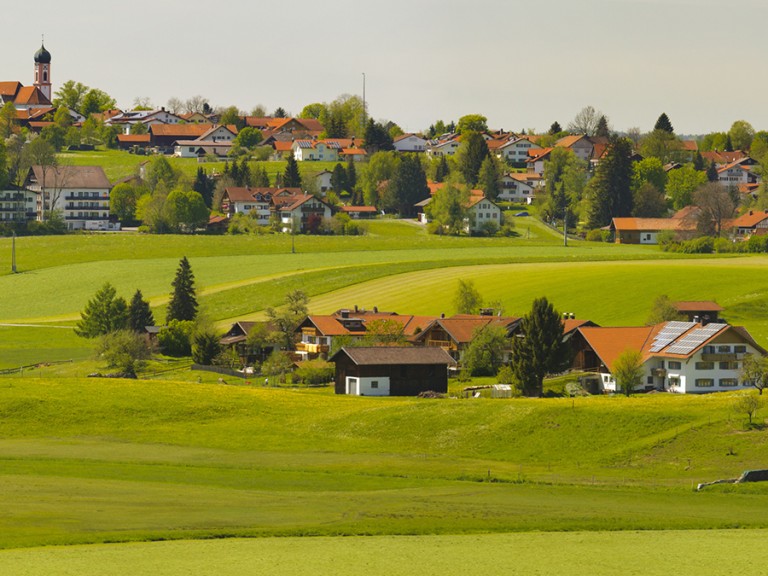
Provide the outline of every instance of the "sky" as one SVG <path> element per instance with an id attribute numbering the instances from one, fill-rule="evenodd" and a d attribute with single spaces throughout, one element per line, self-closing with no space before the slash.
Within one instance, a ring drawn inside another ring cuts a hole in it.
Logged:
<path id="1" fill-rule="evenodd" d="M 556 120 L 564 127 L 588 104 L 607 115 L 613 130 L 650 130 L 660 114 L 666 111 L 678 135 L 726 131 L 735 120 L 748 120 L 757 130 L 768 129 L 765 23 L 768 19 L 768 2 L 762 0 L 405 0 L 264 1 L 138 0 L 116 3 L 91 0 L 37 0 L 33 13 L 25 10 L 3 11 L 3 46 L 0 56 L 0 80 L 17 80 L 28 86 L 33 82 L 33 56 L 43 37 L 52 56 L 51 71 L 54 92 L 65 80 L 75 80 L 109 93 L 121 108 L 129 108 L 137 97 L 146 97 L 158 108 L 174 97 L 204 96 L 214 106 L 235 105 L 247 112 L 260 103 L 270 112 L 280 106 L 296 116 L 307 103 L 331 101 L 343 94 L 362 94 L 364 74 L 369 114 L 377 120 L 393 120 L 407 132 L 421 131 L 440 118 L 447 122 L 472 113 L 485 114 L 492 129 L 545 131 Z"/>

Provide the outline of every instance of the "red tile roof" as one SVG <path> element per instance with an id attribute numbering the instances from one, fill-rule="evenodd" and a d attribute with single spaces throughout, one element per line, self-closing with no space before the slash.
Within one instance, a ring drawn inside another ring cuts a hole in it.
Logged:
<path id="1" fill-rule="evenodd" d="M 647 231 L 651 232 L 661 230 L 688 231 L 696 229 L 696 222 L 685 218 L 642 218 L 622 217 L 622 218 L 612 218 L 611 228 L 620 231 Z"/>
<path id="2" fill-rule="evenodd" d="M 724 311 L 723 307 L 713 301 L 681 301 L 674 303 L 675 308 L 680 312 L 695 312 L 699 311 L 718 312 Z"/>
<path id="3" fill-rule="evenodd" d="M 768 210 L 762 211 L 754 211 L 750 210 L 750 211 L 731 221 L 731 225 L 734 227 L 745 228 L 753 228 L 768 218 Z"/>

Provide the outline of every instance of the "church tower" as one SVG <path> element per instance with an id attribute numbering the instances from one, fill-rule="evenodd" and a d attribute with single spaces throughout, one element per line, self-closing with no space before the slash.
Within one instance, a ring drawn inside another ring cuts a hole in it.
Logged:
<path id="1" fill-rule="evenodd" d="M 51 54 L 45 48 L 43 43 L 38 51 L 34 54 L 35 76 L 34 84 L 44 95 L 50 101 L 52 97 L 50 70 Z"/>

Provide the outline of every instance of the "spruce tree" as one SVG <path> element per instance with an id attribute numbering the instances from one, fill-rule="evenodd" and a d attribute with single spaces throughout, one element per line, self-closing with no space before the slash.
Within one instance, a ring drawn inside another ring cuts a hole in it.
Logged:
<path id="1" fill-rule="evenodd" d="M 252 179 L 247 157 L 244 156 L 241 161 L 240 172 L 240 186 L 250 187 Z"/>
<path id="2" fill-rule="evenodd" d="M 674 130 L 670 120 L 666 114 L 667 113 L 663 113 L 659 116 L 653 130 L 660 130 L 672 134 L 674 133 Z"/>
<path id="3" fill-rule="evenodd" d="M 522 387 L 522 392 L 527 396 L 541 396 L 543 391 L 543 379 L 549 373 L 560 372 L 566 368 L 569 360 L 568 347 L 563 341 L 563 324 L 559 314 L 545 297 L 534 300 L 531 311 L 521 320 L 520 327 L 522 338 L 512 338 L 511 359 L 511 367 Z"/>
<path id="4" fill-rule="evenodd" d="M 297 161 L 291 153 L 287 160 L 287 164 L 283 175 L 282 186 L 288 188 L 302 188 L 302 181 Z"/>
<path id="5" fill-rule="evenodd" d="M 346 182 L 348 192 L 353 192 L 357 184 L 357 177 L 355 165 L 353 159 L 350 157 L 347 162 L 346 173 Z"/>
<path id="6" fill-rule="evenodd" d="M 186 256 L 184 256 L 180 261 L 172 284 L 173 290 L 169 304 L 167 309 L 166 322 L 169 323 L 173 320 L 184 321 L 191 321 L 196 318 L 198 305 L 197 303 L 194 282 L 194 276 Z"/>
<path id="7" fill-rule="evenodd" d="M 588 220 L 589 228 L 597 228 L 609 224 L 612 218 L 630 216 L 633 207 L 632 186 L 633 165 L 632 160 L 632 142 L 625 138 L 618 138 L 610 144 L 604 157 L 597 166 L 594 178 L 590 181 L 589 188 L 591 193 Z"/>
<path id="8" fill-rule="evenodd" d="M 561 126 L 558 121 L 554 121 L 550 127 L 549 132 L 550 135 L 555 135 L 561 132 L 562 132 L 562 130 Z"/>
<path id="9" fill-rule="evenodd" d="M 252 174 L 252 185 L 257 188 L 265 188 L 270 186 L 269 176 L 264 168 L 258 163 L 257 163 L 255 168 Z"/>
<path id="10" fill-rule="evenodd" d="M 209 210 L 212 206 L 213 200 L 213 192 L 214 188 L 212 182 L 207 175 L 205 171 L 202 167 L 198 167 L 195 180 L 192 187 L 194 191 L 199 192 Z"/>
<path id="11" fill-rule="evenodd" d="M 695 170 L 699 171 L 703 171 L 706 167 L 704 159 L 699 150 L 697 150 L 695 155 L 693 159 L 693 166 Z"/>
<path id="12" fill-rule="evenodd" d="M 336 194 L 340 194 L 344 190 L 348 189 L 347 180 L 347 176 L 346 171 L 343 165 L 338 162 L 333 169 L 330 181 L 332 189 Z"/>
<path id="13" fill-rule="evenodd" d="M 728 152 L 732 152 L 733 151 L 733 147 L 732 140 L 730 134 L 726 134 L 726 140 L 724 146 L 724 151 Z"/>
<path id="14" fill-rule="evenodd" d="M 488 199 L 495 201 L 500 191 L 501 183 L 501 173 L 499 169 L 498 163 L 490 154 L 483 162 L 481 166 L 478 178 L 478 185 Z"/>
<path id="15" fill-rule="evenodd" d="M 144 299 L 140 290 L 137 289 L 129 304 L 128 309 L 128 328 L 136 332 L 143 332 L 146 326 L 154 326 L 154 318 L 148 302 Z"/>
<path id="16" fill-rule="evenodd" d="M 450 172 L 450 169 L 445 156 L 440 156 L 435 172 L 435 182 L 441 183 L 447 178 Z"/>
<path id="17" fill-rule="evenodd" d="M 715 182 L 719 180 L 719 176 L 715 162 L 712 160 L 706 171 L 707 178 L 709 182 Z"/>
<path id="18" fill-rule="evenodd" d="M 607 119 L 605 115 L 601 115 L 598 121 L 597 126 L 595 132 L 595 136 L 605 138 L 610 138 L 611 134 Z"/>
<path id="19" fill-rule="evenodd" d="M 489 154 L 488 146 L 480 132 L 468 131 L 462 134 L 462 142 L 457 154 L 457 163 L 462 174 L 467 184 L 473 187 L 477 182 L 480 168 L 484 160 Z"/>

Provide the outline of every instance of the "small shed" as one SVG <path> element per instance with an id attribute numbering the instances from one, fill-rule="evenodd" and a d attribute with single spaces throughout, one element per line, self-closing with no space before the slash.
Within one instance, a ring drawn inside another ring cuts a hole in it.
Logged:
<path id="1" fill-rule="evenodd" d="M 384 347 L 344 347 L 331 358 L 335 365 L 335 393 L 340 394 L 375 396 L 415 396 L 422 392 L 429 391 L 447 393 L 448 367 L 456 364 L 448 353 L 439 348 L 405 347 Z"/>

